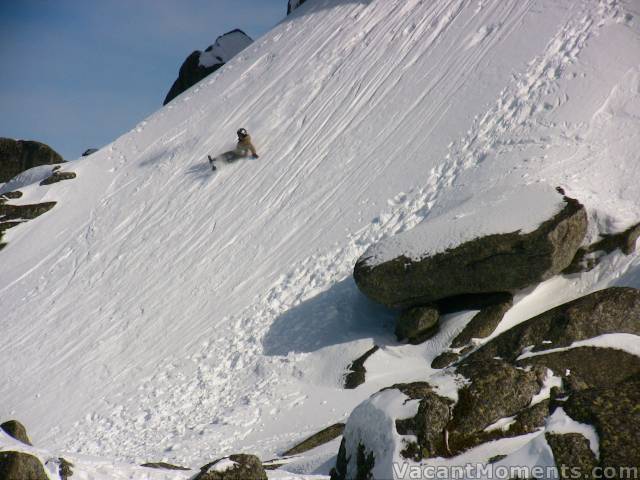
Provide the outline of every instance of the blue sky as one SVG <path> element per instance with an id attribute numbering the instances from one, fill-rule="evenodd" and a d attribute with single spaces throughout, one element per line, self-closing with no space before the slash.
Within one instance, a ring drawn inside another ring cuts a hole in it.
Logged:
<path id="1" fill-rule="evenodd" d="M 103 146 L 129 130 L 138 122 L 160 107 L 184 60 L 193 50 L 205 48 L 216 40 L 217 36 L 235 28 L 241 28 L 255 40 L 286 16 L 287 0 L 0 0 L 0 137 L 7 137 L 38 140 L 48 144 L 67 159 L 77 158 L 86 148 Z"/>

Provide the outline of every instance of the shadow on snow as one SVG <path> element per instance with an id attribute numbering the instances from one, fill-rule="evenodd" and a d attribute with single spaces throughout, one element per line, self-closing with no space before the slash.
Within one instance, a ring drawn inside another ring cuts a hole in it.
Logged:
<path id="1" fill-rule="evenodd" d="M 358 289 L 351 276 L 337 283 L 327 290 L 311 298 L 292 308 L 277 318 L 263 339 L 263 347 L 266 355 L 286 355 L 291 352 L 302 353 L 314 352 L 325 347 L 367 338 L 372 338 L 377 345 L 395 343 L 393 332 L 397 312 L 374 303 L 365 297 Z"/>

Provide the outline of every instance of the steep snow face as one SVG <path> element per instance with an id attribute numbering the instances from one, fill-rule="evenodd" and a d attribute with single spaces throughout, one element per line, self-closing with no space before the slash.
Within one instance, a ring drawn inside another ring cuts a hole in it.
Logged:
<path id="1" fill-rule="evenodd" d="M 26 186 L 20 202 L 58 201 L 53 211 L 7 232 L 8 245 L 0 254 L 0 299 L 3 340 L 0 344 L 0 417 L 22 419 L 37 445 L 134 461 L 165 461 L 195 467 L 238 450 L 270 458 L 317 430 L 344 419 L 365 397 L 395 382 L 428 379 L 435 346 L 442 346 L 465 325 L 456 319 L 442 335 L 421 346 L 398 345 L 393 336 L 393 314 L 364 300 L 350 277 L 355 260 L 374 242 L 406 230 L 496 188 L 515 189 L 533 184 L 560 185 L 587 205 L 594 226 L 617 231 L 640 219 L 637 207 L 640 197 L 640 95 L 638 4 L 634 1 L 508 0 L 424 2 L 420 0 L 311 0 L 212 75 L 95 155 L 67 165 L 79 178 L 46 187 Z M 596 270 L 577 279 L 552 279 L 519 300 L 504 323 L 509 326 L 573 297 L 614 283 L 640 287 L 639 258 L 613 255 Z M 212 178 L 205 156 L 233 148 L 235 130 L 242 125 L 251 132 L 262 158 L 238 162 Z M 341 389 L 343 370 L 375 343 L 383 347 L 367 363 L 370 374 L 365 384 L 352 392 Z M 323 451 L 310 460 L 285 467 L 303 473 L 327 473 L 336 452 Z"/>
<path id="2" fill-rule="evenodd" d="M 199 65 L 207 68 L 219 64 L 223 64 L 228 62 L 232 58 L 250 45 L 254 41 L 240 30 L 236 29 L 217 38 L 216 42 L 200 54 Z"/>

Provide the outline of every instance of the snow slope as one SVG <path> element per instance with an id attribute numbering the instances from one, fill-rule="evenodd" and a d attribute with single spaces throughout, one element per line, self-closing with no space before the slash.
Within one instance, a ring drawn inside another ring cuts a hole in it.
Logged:
<path id="1" fill-rule="evenodd" d="M 306 2 L 228 64 L 98 153 L 64 166 L 79 178 L 45 187 L 25 186 L 20 203 L 57 200 L 53 211 L 7 232 L 8 245 L 0 254 L 0 326 L 4 335 L 0 345 L 0 418 L 18 418 L 26 424 L 36 446 L 133 462 L 167 461 L 195 468 L 224 454 L 245 451 L 270 459 L 313 432 L 345 418 L 361 401 L 379 389 L 399 381 L 422 380 L 433 374 L 428 364 L 472 315 L 453 315 L 437 338 L 420 346 L 399 345 L 393 337 L 393 313 L 370 303 L 358 292 L 350 276 L 356 260 L 374 241 L 412 228 L 428 217 L 442 214 L 489 190 L 535 184 L 560 185 L 587 205 L 595 231 L 617 231 L 639 220 L 640 8 L 635 0 L 445 0 L 315 0 Z M 597 269 L 582 277 L 552 279 L 518 300 L 499 328 L 504 329 L 563 301 L 612 284 L 640 287 L 640 258 L 613 254 Z M 249 129 L 262 158 L 240 162 L 211 177 L 205 155 L 229 150 L 239 126 Z M 283 467 L 291 472 L 327 474 L 338 449 L 335 442 Z M 376 343 L 382 347 L 367 363 L 367 384 L 349 392 L 340 388 L 346 366 Z"/>

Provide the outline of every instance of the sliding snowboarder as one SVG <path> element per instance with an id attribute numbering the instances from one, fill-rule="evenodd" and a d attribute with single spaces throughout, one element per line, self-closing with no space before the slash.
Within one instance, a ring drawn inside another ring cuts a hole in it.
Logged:
<path id="1" fill-rule="evenodd" d="M 234 150 L 226 152 L 214 158 L 208 155 L 209 162 L 213 171 L 217 169 L 215 162 L 222 161 L 229 163 L 239 159 L 251 156 L 254 159 L 259 157 L 253 144 L 251 138 L 246 129 L 240 128 L 237 132 L 238 139 L 236 147 Z"/>

